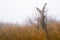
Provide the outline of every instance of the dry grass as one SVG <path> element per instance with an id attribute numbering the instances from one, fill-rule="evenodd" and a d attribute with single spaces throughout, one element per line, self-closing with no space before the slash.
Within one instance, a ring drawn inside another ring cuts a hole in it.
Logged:
<path id="1" fill-rule="evenodd" d="M 37 30 L 35 25 L 28 26 L 26 25 L 22 27 L 21 26 L 9 25 L 5 25 L 1 28 L 0 29 L 0 40 L 46 40 L 46 35 L 43 29 L 41 27 L 39 31 Z M 53 24 L 49 24 L 48 27 L 48 31 L 49 39 L 52 40 L 60 40 L 60 23 L 51 23 Z"/>

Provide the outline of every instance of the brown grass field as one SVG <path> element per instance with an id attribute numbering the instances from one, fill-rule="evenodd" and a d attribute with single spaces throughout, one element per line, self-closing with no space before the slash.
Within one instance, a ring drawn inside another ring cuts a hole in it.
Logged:
<path id="1" fill-rule="evenodd" d="M 31 26 L 27 25 L 23 26 L 16 25 L 12 25 L 4 24 L 6 25 L 2 25 L 2 27 L 0 29 L 0 40 L 47 40 L 46 34 L 44 30 L 43 30 L 41 27 L 39 31 L 37 30 L 36 25 L 29 25 Z M 60 23 L 58 22 L 54 23 L 52 23 L 47 26 L 48 30 L 49 39 L 52 40 L 60 40 Z"/>

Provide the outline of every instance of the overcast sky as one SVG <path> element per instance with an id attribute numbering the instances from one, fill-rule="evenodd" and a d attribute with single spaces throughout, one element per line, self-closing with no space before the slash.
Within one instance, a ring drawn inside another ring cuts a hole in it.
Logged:
<path id="1" fill-rule="evenodd" d="M 59 3 L 60 5 L 60 0 L 0 0 L 0 22 L 5 22 L 12 23 L 10 22 L 14 23 L 18 22 L 16 23 L 22 23 L 25 19 L 26 18 L 28 17 L 26 16 L 30 16 L 35 13 L 35 7 L 39 7 L 41 10 L 45 2 L 47 2 L 47 9 L 49 10 L 48 13 L 49 16 L 53 15 L 53 17 L 57 17 L 55 18 L 60 19 L 60 7 Z"/>

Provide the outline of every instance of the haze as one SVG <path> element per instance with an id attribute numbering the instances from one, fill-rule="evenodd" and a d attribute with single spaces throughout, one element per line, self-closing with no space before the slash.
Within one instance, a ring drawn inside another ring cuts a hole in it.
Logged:
<path id="1" fill-rule="evenodd" d="M 55 16 L 58 21 L 60 18 L 60 7 L 59 3 L 60 5 L 60 0 L 0 0 L 0 22 L 4 22 L 13 23 L 23 23 L 26 19 L 28 16 L 34 17 L 32 15 L 33 13 L 34 15 L 36 10 L 35 7 L 39 7 L 41 10 L 45 2 L 47 2 L 48 6 L 47 4 L 47 9 L 49 10 L 47 15 L 49 16 L 53 15 L 54 19 L 55 18 Z"/>

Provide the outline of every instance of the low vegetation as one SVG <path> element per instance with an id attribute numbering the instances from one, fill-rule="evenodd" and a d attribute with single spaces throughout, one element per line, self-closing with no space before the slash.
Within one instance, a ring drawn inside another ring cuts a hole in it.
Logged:
<path id="1" fill-rule="evenodd" d="M 10 25 L 12 24 L 8 25 L 10 24 L 4 24 L 6 25 L 2 25 L 2 27 L 0 29 L 0 40 L 46 40 L 47 38 L 46 39 L 46 34 L 44 30 L 45 29 L 40 28 L 39 32 L 36 27 L 38 26 L 34 25 L 29 25 L 31 26 L 27 25 L 22 26 L 16 25 Z M 48 31 L 49 39 L 52 40 L 60 40 L 60 22 L 54 22 L 56 23 L 52 23 L 48 25 Z"/>

